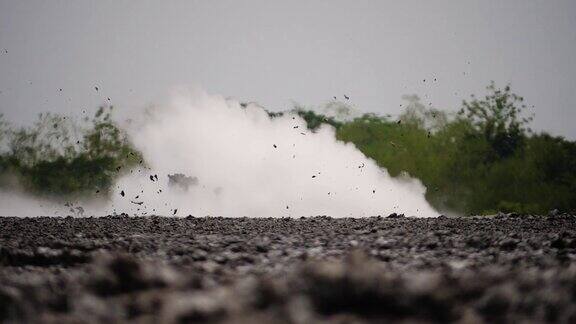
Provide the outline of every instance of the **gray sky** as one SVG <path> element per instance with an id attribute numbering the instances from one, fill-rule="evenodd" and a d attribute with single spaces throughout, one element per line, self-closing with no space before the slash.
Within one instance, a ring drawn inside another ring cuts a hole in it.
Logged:
<path id="1" fill-rule="evenodd" d="M 573 101 L 576 88 L 576 1 L 483 0 L 479 1 L 270 1 L 41 1 L 0 0 L 0 110 L 10 121 L 27 122 L 42 110 L 79 114 L 82 109 L 92 109 L 109 98 L 121 110 L 127 111 L 154 102 L 175 85 L 191 84 L 200 85 L 212 93 L 258 102 L 273 110 L 286 109 L 293 100 L 306 105 L 320 105 L 335 96 L 350 95 L 352 103 L 362 111 L 397 114 L 401 111 L 401 95 L 415 93 L 437 108 L 454 109 L 472 93 L 481 95 L 491 79 L 503 86 L 509 82 L 517 93 L 523 96 L 536 114 L 533 128 L 576 139 L 576 108 Z"/>

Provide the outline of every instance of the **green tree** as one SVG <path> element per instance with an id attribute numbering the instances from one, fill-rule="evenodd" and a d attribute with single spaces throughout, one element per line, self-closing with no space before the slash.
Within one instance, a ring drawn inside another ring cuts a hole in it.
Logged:
<path id="1" fill-rule="evenodd" d="M 487 88 L 488 94 L 482 99 L 478 99 L 472 94 L 472 101 L 463 100 L 463 106 L 459 112 L 459 116 L 468 120 L 473 126 L 475 131 L 487 141 L 492 147 L 493 153 L 486 157 L 489 162 L 499 158 L 504 158 L 510 156 L 523 147 L 526 132 L 530 130 L 527 126 L 533 118 L 532 116 L 524 117 L 523 112 L 527 106 L 523 102 L 523 98 L 511 92 L 510 84 L 503 89 L 497 88 L 493 80 Z"/>

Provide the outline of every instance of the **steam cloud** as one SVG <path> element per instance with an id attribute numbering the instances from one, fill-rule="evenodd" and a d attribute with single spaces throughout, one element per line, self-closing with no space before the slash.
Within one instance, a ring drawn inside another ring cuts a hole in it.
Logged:
<path id="1" fill-rule="evenodd" d="M 149 108 L 144 114 L 135 117 L 128 130 L 133 143 L 143 154 L 149 166 L 135 170 L 119 179 L 115 186 L 111 201 L 104 207 L 84 202 L 85 215 L 99 215 L 125 212 L 131 215 L 178 215 L 242 217 L 292 217 L 326 215 L 335 217 L 387 215 L 393 212 L 414 216 L 426 217 L 439 215 L 424 199 L 425 187 L 417 180 L 406 177 L 393 178 L 372 160 L 367 158 L 352 145 L 336 141 L 334 128 L 325 125 L 315 132 L 308 131 L 304 120 L 294 113 L 271 119 L 261 107 L 253 104 L 243 108 L 238 102 L 209 94 L 200 90 L 178 89 L 168 103 Z M 182 174 L 180 181 L 170 183 L 168 175 Z M 44 213 L 56 207 L 44 201 Z"/>

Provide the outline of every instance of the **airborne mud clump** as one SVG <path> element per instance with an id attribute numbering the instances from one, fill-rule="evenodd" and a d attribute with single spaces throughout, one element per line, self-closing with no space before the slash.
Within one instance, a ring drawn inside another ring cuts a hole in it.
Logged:
<path id="1" fill-rule="evenodd" d="M 29 322 L 138 322 L 295 323 L 334 322 L 346 323 L 407 322 L 501 323 L 526 321 L 567 323 L 576 321 L 576 265 L 576 219 L 575 215 L 521 216 L 511 214 L 488 218 L 455 218 L 417 219 L 408 217 L 332 218 L 326 216 L 300 219 L 280 218 L 178 218 L 156 217 L 133 218 L 121 216 L 98 218 L 0 218 L 0 321 Z"/>

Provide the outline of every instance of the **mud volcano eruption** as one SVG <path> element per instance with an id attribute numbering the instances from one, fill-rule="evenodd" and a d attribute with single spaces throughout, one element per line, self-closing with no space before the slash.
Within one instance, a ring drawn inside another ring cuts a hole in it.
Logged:
<path id="1" fill-rule="evenodd" d="M 128 129 L 133 143 L 143 154 L 148 166 L 132 172 L 118 181 L 111 205 L 102 213 L 122 212 L 139 215 L 143 214 L 212 216 L 285 217 L 324 215 L 335 217 L 355 217 L 385 215 L 395 212 L 413 216 L 438 216 L 424 198 L 425 189 L 419 181 L 408 176 L 393 178 L 372 160 L 367 158 L 351 144 L 336 141 L 334 128 L 327 124 L 314 131 L 308 129 L 305 121 L 295 113 L 287 113 L 273 118 L 261 107 L 255 104 L 242 105 L 236 101 L 208 94 L 199 90 L 179 90 L 174 93 L 170 101 L 150 108 L 134 118 Z"/>

